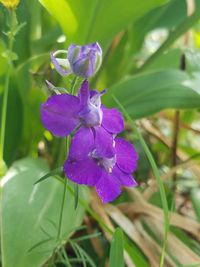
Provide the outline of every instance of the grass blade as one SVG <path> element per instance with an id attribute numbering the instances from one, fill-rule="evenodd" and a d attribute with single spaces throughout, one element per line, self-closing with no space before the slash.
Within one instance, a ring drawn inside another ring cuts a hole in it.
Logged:
<path id="1" fill-rule="evenodd" d="M 124 115 L 126 119 L 130 121 L 137 136 L 143 148 L 151 166 L 152 170 L 159 188 L 160 195 L 163 209 L 164 217 L 164 229 L 165 227 L 163 246 L 162 253 L 161 257 L 160 266 L 161 267 L 164 265 L 164 261 L 165 253 L 166 248 L 167 234 L 169 230 L 169 211 L 168 204 L 164 187 L 163 182 L 162 182 L 158 168 L 152 154 L 151 153 L 143 137 L 134 122 L 125 109 L 121 104 L 117 98 L 113 95 L 113 97 L 115 101 L 121 110 Z"/>
<path id="2" fill-rule="evenodd" d="M 124 248 L 123 233 L 121 229 L 119 228 L 117 228 L 114 233 L 111 244 L 109 264 L 109 267 L 116 267 L 116 266 L 120 267 L 124 267 L 124 261 L 123 252 Z"/>
<path id="3" fill-rule="evenodd" d="M 177 39 L 186 32 L 199 20 L 200 16 L 200 9 L 197 7 L 194 13 L 190 16 L 185 19 L 177 28 L 172 31 L 171 32 L 166 40 L 155 53 L 151 55 L 143 65 L 139 68 L 137 72 L 140 72 L 146 70 L 146 68 L 164 52 L 168 49 L 169 46 L 173 44 L 176 39 Z"/>
<path id="4" fill-rule="evenodd" d="M 34 184 L 35 185 L 45 180 L 50 177 L 55 175 L 60 174 L 63 172 L 63 167 L 59 167 L 49 172 L 36 181 Z"/>

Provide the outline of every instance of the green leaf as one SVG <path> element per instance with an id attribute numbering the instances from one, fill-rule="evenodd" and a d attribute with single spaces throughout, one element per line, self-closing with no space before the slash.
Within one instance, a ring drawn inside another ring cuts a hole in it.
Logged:
<path id="1" fill-rule="evenodd" d="M 200 9 L 198 6 L 190 17 L 189 15 L 185 20 L 184 20 L 173 30 L 172 30 L 167 38 L 162 44 L 156 52 L 151 55 L 139 69 L 138 71 L 140 72 L 145 70 L 148 69 L 149 65 L 150 65 L 174 43 L 175 41 L 176 40 L 186 32 L 196 23 L 197 23 L 200 17 Z"/>
<path id="2" fill-rule="evenodd" d="M 92 0 L 77 1 L 63 0 L 59 0 L 59 4 L 53 0 L 38 0 L 59 23 L 67 36 L 68 42 L 80 42 L 82 43 L 95 41 L 99 41 L 105 45 L 107 41 L 111 40 L 114 35 L 125 28 L 131 23 L 138 18 L 157 6 L 167 2 L 166 0 L 150 0 L 146 1 L 134 0 L 127 0 L 126 3 L 122 0 Z"/>
<path id="3" fill-rule="evenodd" d="M 200 95 L 196 91 L 189 87 L 185 85 L 190 79 L 188 75 L 178 70 L 161 70 L 142 74 L 131 77 L 109 88 L 108 93 L 104 97 L 104 103 L 111 106 L 115 106 L 115 102 L 112 96 L 113 94 L 118 99 L 120 99 L 120 103 L 124 106 L 129 114 L 135 119 L 150 115 L 159 111 L 169 108 L 183 109 L 200 108 Z"/>
<path id="4" fill-rule="evenodd" d="M 111 244 L 110 254 L 109 263 L 109 267 L 124 267 L 124 259 L 123 254 L 124 248 L 123 231 L 119 228 L 117 228 L 114 233 L 113 236 Z"/>
<path id="5" fill-rule="evenodd" d="M 1 203 L 1 237 L 2 259 L 2 263 L 4 267 L 20 267 L 24 266 L 33 267 L 41 267 L 47 259 L 52 255 L 52 251 L 58 243 L 56 240 L 60 209 L 63 192 L 63 184 L 53 177 L 41 183 L 34 185 L 35 181 L 45 173 L 48 172 L 47 166 L 43 160 L 35 160 L 30 158 L 26 158 L 15 163 L 10 169 L 7 174 L 1 181 L 2 198 Z M 62 240 L 67 240 L 76 227 L 82 223 L 84 213 L 84 209 L 79 205 L 75 212 L 74 207 L 74 198 L 67 190 L 64 206 L 63 218 L 61 232 L 61 236 Z M 80 191 L 80 197 L 83 197 L 83 191 Z"/>
<path id="6" fill-rule="evenodd" d="M 135 265 L 135 266 L 144 267 L 149 267 L 149 263 L 144 255 L 144 253 L 143 255 L 141 251 L 134 243 L 130 243 L 127 239 L 127 241 L 124 246 L 132 261 Z"/>

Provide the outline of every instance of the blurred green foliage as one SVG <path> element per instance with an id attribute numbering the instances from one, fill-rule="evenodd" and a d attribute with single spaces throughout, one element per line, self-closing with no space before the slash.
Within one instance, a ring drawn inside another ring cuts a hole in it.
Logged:
<path id="1" fill-rule="evenodd" d="M 140 121 L 140 128 L 156 161 L 161 176 L 169 172 L 168 178 L 164 180 L 168 204 L 172 208 L 173 216 L 180 215 L 197 227 L 200 218 L 199 185 L 200 170 L 199 166 L 200 120 L 200 51 L 200 1 L 172 0 L 81 0 L 21 0 L 16 12 L 19 23 L 26 23 L 15 37 L 14 48 L 15 58 L 11 75 L 7 112 L 4 159 L 9 168 L 8 173 L 1 179 L 1 262 L 3 267 L 75 266 L 106 266 L 108 255 L 108 234 L 113 236 L 110 255 L 110 267 L 116 266 L 116 260 L 123 267 L 123 250 L 127 251 L 125 262 L 137 267 L 158 266 L 162 247 L 162 233 L 152 223 L 153 218 L 159 220 L 156 214 L 162 207 L 157 187 L 151 195 L 152 174 L 150 165 L 142 148 L 137 139 L 130 122 L 126 123 L 125 137 L 135 143 L 140 156 L 136 180 L 140 181 L 139 193 L 143 200 L 139 199 L 137 194 L 132 196 L 129 192 L 114 205 L 127 216 L 130 230 L 126 224 L 114 232 L 101 221 L 109 216 L 119 225 L 119 221 L 110 213 L 99 204 L 99 209 L 90 208 L 87 203 L 90 199 L 89 191 L 81 187 L 78 208 L 74 211 L 74 198 L 72 186 L 68 184 L 62 226 L 62 240 L 56 240 L 63 188 L 62 179 L 55 176 L 34 186 L 34 183 L 51 169 L 60 166 L 65 158 L 62 141 L 54 137 L 43 128 L 40 119 L 40 105 L 50 94 L 45 85 L 45 79 L 60 87 L 70 87 L 71 76 L 63 79 L 51 68 L 49 55 L 50 51 L 66 48 L 70 43 L 84 44 L 97 41 L 102 45 L 104 57 L 101 69 L 91 81 L 92 87 L 99 90 L 108 88 L 102 102 L 109 106 L 116 106 L 113 96 L 117 98 L 132 118 Z M 199 237 L 188 228 L 189 234 L 172 220 L 173 227 L 169 231 L 165 262 L 163 266 L 187 266 L 200 263 L 199 246 Z M 1 4 L 0 9 L 0 119 L 5 80 L 8 68 L 6 55 L 8 47 L 8 39 L 5 33 L 9 30 L 8 23 L 8 11 Z M 77 234 L 75 228 L 81 225 L 87 210 L 90 228 L 96 231 L 102 228 L 107 234 L 91 244 L 88 237 L 84 248 L 92 259 L 75 243 L 69 239 L 73 233 Z M 138 205 L 145 202 L 150 211 L 155 212 L 147 221 L 143 211 L 133 214 L 126 214 L 126 207 L 123 211 L 123 203 L 134 205 L 138 201 Z M 175 148 L 176 152 L 176 164 L 172 163 L 175 120 L 175 112 L 180 111 L 178 137 L 178 144 Z M 185 70 L 180 70 L 180 63 L 183 53 L 185 57 Z M 174 180 L 173 167 L 180 165 Z M 169 247 L 178 244 L 173 254 Z M 160 212 L 159 223 L 163 223 Z M 66 242 L 71 248 L 65 246 Z"/>

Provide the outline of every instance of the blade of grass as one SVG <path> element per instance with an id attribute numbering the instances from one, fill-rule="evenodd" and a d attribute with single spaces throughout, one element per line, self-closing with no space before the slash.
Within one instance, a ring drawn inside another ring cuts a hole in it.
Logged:
<path id="1" fill-rule="evenodd" d="M 169 230 L 169 212 L 167 200 L 165 191 L 163 183 L 161 179 L 159 171 L 155 161 L 152 154 L 149 149 L 142 135 L 138 129 L 135 123 L 125 109 L 121 104 L 117 98 L 113 95 L 113 97 L 115 101 L 121 110 L 127 120 L 130 121 L 137 136 L 143 148 L 148 159 L 155 177 L 159 190 L 163 209 L 164 221 L 164 237 L 163 246 L 160 263 L 160 267 L 162 267 L 164 264 L 165 252 L 166 248 L 167 234 Z"/>
<path id="2" fill-rule="evenodd" d="M 80 241 L 86 240 L 92 238 L 96 238 L 102 234 L 100 233 L 93 233 L 95 234 L 90 234 L 82 237 L 74 238 L 73 237 L 73 241 L 77 241 L 75 242 Z"/>
<path id="3" fill-rule="evenodd" d="M 60 240 L 62 228 L 63 211 L 64 209 L 65 199 L 66 191 L 67 183 L 67 179 L 63 179 L 65 180 L 64 183 L 63 194 L 62 198 L 61 207 L 59 219 L 59 223 L 57 237 L 57 241 Z"/>
<path id="4" fill-rule="evenodd" d="M 168 37 L 156 52 L 149 57 L 145 62 L 137 71 L 137 73 L 142 71 L 146 70 L 151 63 L 157 59 L 160 55 L 161 54 L 167 50 L 169 46 L 173 44 L 173 42 L 186 32 L 199 20 L 200 16 L 200 9 L 198 8 L 196 8 L 195 12 L 190 16 L 185 19 L 179 26 L 170 32 Z"/>
<path id="5" fill-rule="evenodd" d="M 63 172 L 63 167 L 59 167 L 49 172 L 36 181 L 34 184 L 35 185 L 45 180 L 50 177 L 55 175 L 60 174 Z"/>
<path id="6" fill-rule="evenodd" d="M 78 250 L 80 254 L 83 258 L 84 259 L 93 267 L 96 267 L 95 263 L 93 261 L 90 257 L 78 244 L 73 242 L 76 247 Z"/>
<path id="7" fill-rule="evenodd" d="M 116 267 L 116 266 L 120 267 L 124 267 L 124 259 L 123 255 L 124 245 L 123 231 L 119 228 L 117 228 L 114 233 L 111 244 L 110 254 L 109 263 L 109 267 Z"/>
<path id="8" fill-rule="evenodd" d="M 87 267 L 86 259 L 85 258 L 81 250 L 80 249 L 80 248 L 76 243 L 71 241 L 72 242 L 70 242 L 73 249 L 78 259 L 80 256 L 81 262 L 82 260 L 83 267 Z"/>
<path id="9" fill-rule="evenodd" d="M 63 255 L 63 257 L 67 266 L 70 267 L 71 267 L 70 261 L 66 252 L 63 246 L 61 248 Z"/>

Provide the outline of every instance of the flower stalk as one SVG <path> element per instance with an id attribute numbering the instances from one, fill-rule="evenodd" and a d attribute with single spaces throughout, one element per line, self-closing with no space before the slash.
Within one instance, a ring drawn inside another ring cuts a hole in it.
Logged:
<path id="1" fill-rule="evenodd" d="M 8 64 L 8 68 L 5 80 L 5 85 L 3 94 L 2 113 L 1 121 L 1 125 L 0 130 L 1 128 L 0 139 L 0 175 L 2 175 L 5 173 L 6 167 L 5 169 L 4 156 L 5 136 L 7 111 L 8 99 L 9 90 L 11 73 L 13 65 L 12 63 L 13 59 L 12 58 L 14 39 L 16 27 L 17 22 L 16 19 L 15 9 L 10 9 L 9 11 L 8 9 L 9 19 L 10 30 L 7 34 L 8 38 L 8 51 L 6 57 L 7 55 Z"/>

